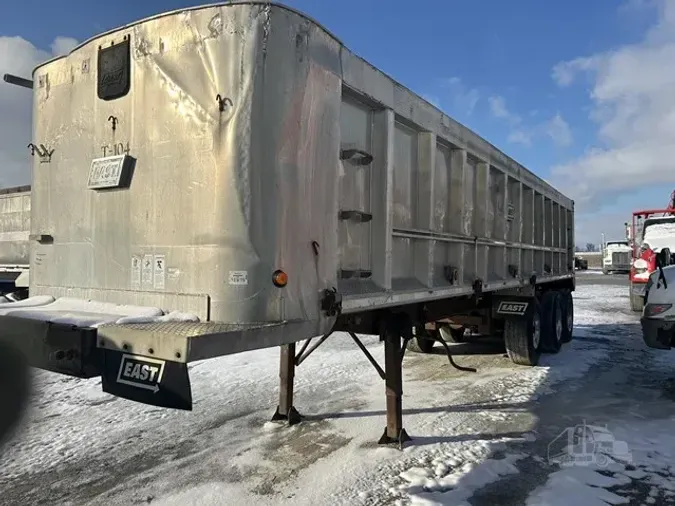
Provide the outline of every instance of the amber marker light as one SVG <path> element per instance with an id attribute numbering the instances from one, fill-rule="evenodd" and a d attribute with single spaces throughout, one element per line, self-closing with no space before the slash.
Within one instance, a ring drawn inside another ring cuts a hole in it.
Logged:
<path id="1" fill-rule="evenodd" d="M 288 282 L 288 276 L 284 271 L 280 270 L 276 270 L 273 274 L 273 284 L 277 287 L 281 288 L 286 286 Z"/>

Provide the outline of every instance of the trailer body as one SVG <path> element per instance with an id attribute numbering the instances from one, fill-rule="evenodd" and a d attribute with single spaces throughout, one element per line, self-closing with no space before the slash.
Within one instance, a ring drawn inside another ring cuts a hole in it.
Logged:
<path id="1" fill-rule="evenodd" d="M 0 189 L 0 294 L 13 291 L 17 288 L 28 288 L 30 216 L 31 210 L 30 186 L 15 187 Z"/>
<path id="2" fill-rule="evenodd" d="M 574 202 L 499 150 L 347 49 L 341 42 L 313 20 L 289 8 L 267 2 L 232 2 L 165 13 L 101 35 L 34 70 L 34 144 L 45 147 L 34 157 L 32 195 L 31 296 L 21 307 L 0 307 L 0 337 L 30 347 L 36 366 L 80 376 L 102 375 L 106 391 L 156 405 L 183 407 L 176 399 L 188 395 L 187 362 L 264 347 L 287 345 L 338 329 L 378 333 L 384 324 L 389 358 L 396 346 L 387 323 L 395 313 L 402 327 L 460 318 L 465 325 L 480 312 L 486 321 L 517 319 L 540 314 L 533 297 L 545 287 L 570 293 L 574 288 Z M 136 388 L 123 377 L 143 365 L 160 370 L 161 386 Z M 527 333 L 539 332 L 528 322 Z"/>

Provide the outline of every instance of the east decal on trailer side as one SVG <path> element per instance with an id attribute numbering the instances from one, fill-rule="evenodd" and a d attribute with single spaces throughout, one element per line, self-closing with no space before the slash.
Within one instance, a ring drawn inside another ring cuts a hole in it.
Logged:
<path id="1" fill-rule="evenodd" d="M 511 315 L 524 315 L 526 312 L 530 302 L 512 301 L 501 301 L 496 312 L 500 314 Z"/>

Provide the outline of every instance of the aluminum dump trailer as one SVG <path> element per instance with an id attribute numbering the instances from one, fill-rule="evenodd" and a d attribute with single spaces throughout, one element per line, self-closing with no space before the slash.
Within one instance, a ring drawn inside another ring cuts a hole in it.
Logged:
<path id="1" fill-rule="evenodd" d="M 18 288 L 28 288 L 29 252 L 30 216 L 31 211 L 30 186 L 17 187 L 0 189 L 0 295 L 9 292 L 13 292 Z"/>
<path id="2" fill-rule="evenodd" d="M 293 370 L 311 351 L 307 339 L 345 330 L 367 354 L 356 333 L 379 334 L 384 342 L 386 367 L 375 366 L 387 383 L 387 428 L 381 442 L 405 441 L 401 423 L 401 362 L 408 343 L 424 352 L 469 328 L 503 335 L 510 357 L 519 364 L 536 365 L 542 351 L 556 352 L 572 335 L 574 274 L 574 203 L 495 147 L 347 49 L 333 34 L 301 13 L 270 2 L 233 2 L 165 13 L 95 37 L 66 55 L 38 66 L 27 85 L 34 93 L 34 152 L 30 299 L 0 310 L 0 338 L 24 349 L 35 366 L 80 377 L 101 376 L 105 392 L 157 406 L 190 409 L 192 404 L 187 362 L 281 345 L 281 397 L 275 418 L 297 421 L 292 396 Z M 306 341 L 297 357 L 294 343 Z"/>

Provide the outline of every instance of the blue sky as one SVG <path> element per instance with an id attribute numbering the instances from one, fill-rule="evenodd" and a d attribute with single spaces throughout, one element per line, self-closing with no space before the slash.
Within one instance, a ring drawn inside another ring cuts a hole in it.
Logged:
<path id="1" fill-rule="evenodd" d="M 414 2 L 399 0 L 289 0 L 285 3 L 303 11 L 322 23 L 355 52 L 429 100 L 541 176 L 560 186 L 575 199 L 577 190 L 583 202 L 577 233 L 585 241 L 598 236 L 601 230 L 613 235 L 621 234 L 620 223 L 629 218 L 632 207 L 665 205 L 671 190 L 667 175 L 639 182 L 640 192 L 614 181 L 609 190 L 596 190 L 607 177 L 593 176 L 599 162 L 587 159 L 588 150 L 607 145 L 607 139 L 597 135 L 603 123 L 611 126 L 621 119 L 622 97 L 611 96 L 608 103 L 593 96 L 607 79 L 618 78 L 612 73 L 601 75 L 602 66 L 593 67 L 595 73 L 572 66 L 574 81 L 562 87 L 552 74 L 556 64 L 643 44 L 646 34 L 660 18 L 659 4 L 670 0 L 631 0 L 622 4 L 614 0 L 571 0 L 560 2 L 537 0 L 421 0 Z M 4 11 L 0 21 L 0 36 L 20 36 L 38 48 L 47 49 L 57 36 L 72 37 L 80 41 L 109 29 L 158 12 L 199 4 L 191 1 L 157 0 L 103 2 L 91 0 L 67 0 L 60 2 L 25 0 Z M 599 107 L 604 111 L 608 105 L 614 112 L 614 119 L 598 120 Z M 576 178 L 588 179 L 595 190 L 579 191 Z M 617 134 L 612 137 L 613 149 L 620 149 L 623 137 Z M 551 167 L 562 167 L 564 176 L 551 174 Z M 600 169 L 612 173 L 606 162 Z"/>

